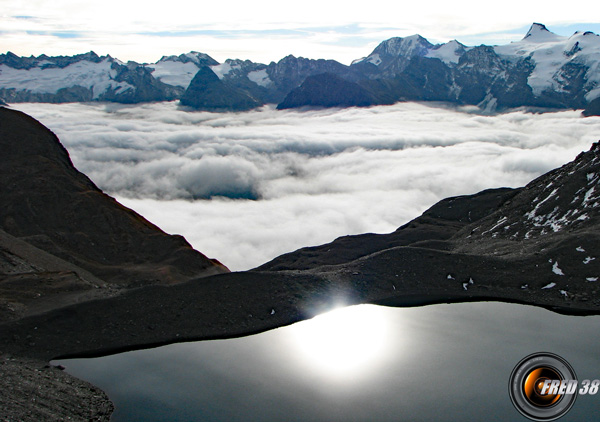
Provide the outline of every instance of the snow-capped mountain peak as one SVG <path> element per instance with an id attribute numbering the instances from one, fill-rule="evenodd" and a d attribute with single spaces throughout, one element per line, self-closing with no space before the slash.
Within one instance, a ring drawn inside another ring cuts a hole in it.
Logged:
<path id="1" fill-rule="evenodd" d="M 93 52 L 71 56 L 59 56 L 17 57 L 12 54 L 0 54 L 0 94 L 6 102 L 62 102 L 85 101 L 113 101 L 126 103 L 172 99 L 178 95 L 178 90 L 152 78 L 149 69 L 132 61 L 125 63 L 110 56 L 99 56 Z"/>
<path id="2" fill-rule="evenodd" d="M 195 63 L 200 65 L 203 64 L 208 61 L 215 61 L 214 59 L 207 54 L 195 51 L 192 51 L 188 53 L 184 55 L 184 56 L 188 58 Z"/>
<path id="3" fill-rule="evenodd" d="M 544 24 L 538 23 L 533 23 L 528 32 L 525 36 L 522 41 L 526 41 L 531 43 L 554 42 L 564 38 L 548 30 Z"/>
<path id="4" fill-rule="evenodd" d="M 227 59 L 224 63 L 210 66 L 211 70 L 221 79 L 222 79 L 231 72 L 241 67 L 241 60 L 237 60 Z"/>
<path id="5" fill-rule="evenodd" d="M 163 56 L 156 64 L 163 62 L 169 61 L 174 62 L 187 63 L 191 62 L 197 65 L 206 65 L 204 64 L 213 65 L 219 63 L 207 54 L 195 51 L 191 51 L 191 52 L 183 54 L 178 55 Z"/>
<path id="6" fill-rule="evenodd" d="M 435 46 L 418 34 L 406 37 L 395 37 L 384 41 L 377 46 L 369 56 L 353 61 L 351 65 L 356 65 L 362 63 L 368 63 L 383 68 L 387 68 L 390 66 L 394 69 L 402 69 L 406 63 L 413 57 L 423 57 L 427 55 L 430 50 Z"/>
<path id="7" fill-rule="evenodd" d="M 202 66 L 211 66 L 218 65 L 218 62 L 207 54 L 194 51 L 179 55 L 163 56 L 157 63 L 146 65 L 154 77 L 164 83 L 185 88 L 189 85 L 194 76 Z"/>
<path id="8" fill-rule="evenodd" d="M 21 61 L 17 67 L 10 66 L 15 60 L 13 55 L 2 55 L 0 62 L 0 72 L 3 84 L 17 89 L 26 90 L 33 96 L 38 95 L 54 94 L 73 86 L 88 90 L 89 100 L 97 100 L 108 91 L 118 93 L 130 90 L 134 87 L 123 80 L 118 80 L 118 69 L 119 63 L 109 56 L 100 57 L 93 52 L 89 52 L 71 57 L 58 56 L 54 57 L 43 55 L 36 57 L 31 57 L 24 61 Z"/>
<path id="9" fill-rule="evenodd" d="M 522 40 L 505 45 L 494 47 L 495 52 L 499 55 L 512 61 L 530 58 L 535 65 L 535 67 L 528 77 L 528 83 L 535 95 L 540 95 L 549 90 L 560 92 L 564 92 L 569 89 L 567 80 L 574 69 L 581 68 L 585 75 L 585 98 L 588 102 L 600 96 L 600 38 L 589 32 L 583 33 L 577 32 L 570 37 L 560 36 L 549 31 L 544 25 L 534 23 L 527 34 Z"/>
<path id="10" fill-rule="evenodd" d="M 407 57 L 416 56 L 425 56 L 427 53 L 433 46 L 428 40 L 419 35 L 413 35 L 404 38 L 396 37 L 383 42 L 374 50 L 371 56 L 378 54 L 381 56 L 403 56 Z"/>

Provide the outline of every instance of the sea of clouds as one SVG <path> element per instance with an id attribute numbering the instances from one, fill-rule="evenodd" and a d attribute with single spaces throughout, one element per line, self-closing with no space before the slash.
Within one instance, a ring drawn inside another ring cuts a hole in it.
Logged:
<path id="1" fill-rule="evenodd" d="M 400 103 L 392 106 L 304 111 L 279 111 L 270 106 L 243 113 L 213 113 L 182 110 L 174 102 L 138 105 L 98 104 L 18 104 L 13 107 L 28 113 L 53 130 L 67 148 L 76 167 L 90 177 L 101 188 L 166 231 L 183 235 L 195 248 L 235 270 L 251 269 L 281 254 L 303 247 L 329 242 L 338 236 L 369 232 L 389 232 L 417 216 L 440 199 L 450 196 L 471 194 L 490 187 L 520 187 L 549 170 L 571 161 L 600 137 L 600 117 L 582 118 L 578 110 L 539 114 L 516 111 L 494 116 L 479 115 L 476 108 L 451 109 L 439 104 Z"/>

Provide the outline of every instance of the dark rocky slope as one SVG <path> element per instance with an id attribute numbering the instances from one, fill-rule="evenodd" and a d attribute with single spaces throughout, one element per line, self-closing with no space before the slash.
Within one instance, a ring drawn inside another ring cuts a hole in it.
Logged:
<path id="1" fill-rule="evenodd" d="M 0 186 L 0 304 L 0 320 L 8 319 L 72 302 L 90 296 L 115 294 L 121 288 L 155 284 L 169 284 L 227 271 L 222 266 L 194 250 L 181 236 L 168 235 L 136 213 L 126 208 L 100 190 L 84 175 L 74 168 L 66 151 L 52 132 L 26 114 L 0 107 Z"/>
<path id="2" fill-rule="evenodd" d="M 170 284 L 227 271 L 225 267 L 196 251 L 180 236 L 170 236 L 99 190 L 89 179 L 74 168 L 66 151 L 52 132 L 26 114 L 0 107 L 0 204 L 0 326 L 7 327 L 14 321 L 26 316 L 37 315 L 44 321 L 46 312 L 89 300 L 114 296 L 131 287 L 152 284 Z M 109 421 L 113 406 L 104 392 L 38 360 L 7 354 L 10 344 L 25 341 L 28 349 L 36 350 L 36 344 L 28 333 L 21 332 L 0 340 L 0 406 L 2 419 L 18 421 L 64 420 L 81 421 Z M 105 308 L 105 314 L 110 316 L 111 308 Z"/>
<path id="3" fill-rule="evenodd" d="M 423 247 L 428 246 L 444 250 L 450 247 L 448 241 L 456 232 L 470 223 L 476 221 L 493 212 L 504 202 L 516 194 L 518 190 L 507 188 L 502 188 L 483 191 L 474 195 L 464 196 L 445 199 L 439 202 L 426 211 L 419 217 L 402 226 L 392 233 L 388 234 L 364 234 L 340 237 L 331 243 L 313 247 L 303 248 L 297 251 L 282 255 L 267 263 L 257 268 L 257 270 L 275 271 L 298 270 L 306 270 L 326 265 L 335 265 L 347 263 L 382 250 L 398 247 L 415 246 Z"/>

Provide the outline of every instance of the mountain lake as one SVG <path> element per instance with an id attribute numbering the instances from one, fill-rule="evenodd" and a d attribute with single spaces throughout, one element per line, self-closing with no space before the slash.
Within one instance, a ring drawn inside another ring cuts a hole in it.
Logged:
<path id="1" fill-rule="evenodd" d="M 92 383 L 105 390 L 116 406 L 112 421 L 398 421 L 444 421 L 453 420 L 486 421 L 527 421 L 513 406 L 508 394 L 509 376 L 521 359 L 535 352 L 551 352 L 563 357 L 572 365 L 580 382 L 585 379 L 600 379 L 599 337 L 600 316 L 564 316 L 536 307 L 494 302 L 437 305 L 415 308 L 390 308 L 371 305 L 344 307 L 289 326 L 242 338 L 184 343 L 90 359 L 57 360 L 51 363 L 63 365 L 69 373 Z M 600 419 L 600 399 L 599 395 L 578 395 L 572 410 L 561 419 L 565 421 L 587 421 Z"/>

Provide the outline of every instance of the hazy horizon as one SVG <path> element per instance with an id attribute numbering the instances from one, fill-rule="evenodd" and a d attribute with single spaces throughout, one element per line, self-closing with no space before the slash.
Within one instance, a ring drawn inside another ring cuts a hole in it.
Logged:
<path id="1" fill-rule="evenodd" d="M 482 33 L 453 38 L 446 36 L 441 36 L 430 37 L 426 34 L 418 32 L 409 33 L 404 30 L 389 29 L 378 33 L 384 38 L 376 38 L 377 34 L 369 35 L 363 43 L 358 43 L 341 56 L 334 50 L 316 48 L 314 52 L 304 49 L 305 55 L 296 53 L 294 49 L 288 50 L 280 50 L 280 56 L 256 54 L 255 57 L 248 57 L 245 50 L 236 50 L 237 56 L 224 55 L 220 49 L 220 44 L 216 42 L 213 52 L 210 44 L 200 50 L 192 44 L 186 43 L 187 49 L 174 49 L 170 46 L 166 46 L 164 51 L 155 50 L 155 52 L 141 56 L 132 51 L 126 56 L 119 56 L 114 53 L 122 51 L 117 44 L 113 48 L 107 45 L 95 50 L 92 44 L 79 44 L 83 48 L 78 50 L 71 46 L 65 47 L 64 51 L 54 46 L 44 49 L 45 47 L 23 50 L 21 45 L 11 48 L 8 44 L 3 53 L 12 53 L 22 57 L 46 55 L 53 56 L 62 56 L 83 54 L 93 52 L 101 56 L 108 55 L 123 62 L 133 61 L 143 64 L 152 64 L 157 62 L 165 56 L 186 54 L 192 52 L 204 53 L 221 63 L 229 59 L 249 60 L 258 63 L 268 64 L 272 62 L 277 62 L 290 55 L 312 59 L 336 60 L 345 65 L 349 65 L 354 61 L 368 56 L 377 45 L 390 38 L 420 35 L 435 44 L 443 44 L 450 41 L 455 40 L 469 47 L 480 45 L 504 45 L 521 40 L 526 34 L 531 25 L 544 22 L 531 22 L 531 24 L 518 27 L 510 27 L 499 33 Z M 600 34 L 600 23 L 577 23 L 573 24 L 558 24 L 547 29 L 556 34 L 567 37 L 578 31 L 582 32 L 589 31 Z M 229 31 L 233 34 L 227 38 L 244 37 L 241 32 L 234 36 L 239 31 Z M 321 51 L 332 56 L 318 56 Z M 68 39 L 72 37 L 58 34 L 57 38 L 65 37 Z M 250 49 L 247 54 L 253 54 L 254 50 Z M 253 38 L 251 30 L 247 35 Z M 21 20 L 29 17 L 16 17 Z M 219 31 L 205 31 L 209 33 Z"/>
<path id="2" fill-rule="evenodd" d="M 558 35 L 569 36 L 576 31 L 600 32 L 600 23 L 592 12 L 599 7 L 590 0 L 579 2 L 577 7 L 549 7 L 548 3 L 508 1 L 494 8 L 471 0 L 448 2 L 432 0 L 425 5 L 418 3 L 392 3 L 380 1 L 370 2 L 367 7 L 355 7 L 339 2 L 306 1 L 294 8 L 272 0 L 245 2 L 234 0 L 224 3 L 191 3 L 180 0 L 171 1 L 168 6 L 137 1 L 126 2 L 109 0 L 99 3 L 74 0 L 58 0 L 54 2 L 5 0 L 0 18 L 0 51 L 11 51 L 19 56 L 40 55 L 71 55 L 94 51 L 101 55 L 109 54 L 123 61 L 133 60 L 142 63 L 154 63 L 164 55 L 177 55 L 191 51 L 203 52 L 222 62 L 229 58 L 246 59 L 267 64 L 291 54 L 314 59 L 333 59 L 345 64 L 368 55 L 377 44 L 392 37 L 402 37 L 419 34 L 435 43 L 444 43 L 455 39 L 466 45 L 496 45 L 521 40 L 533 22 L 544 24 Z"/>

